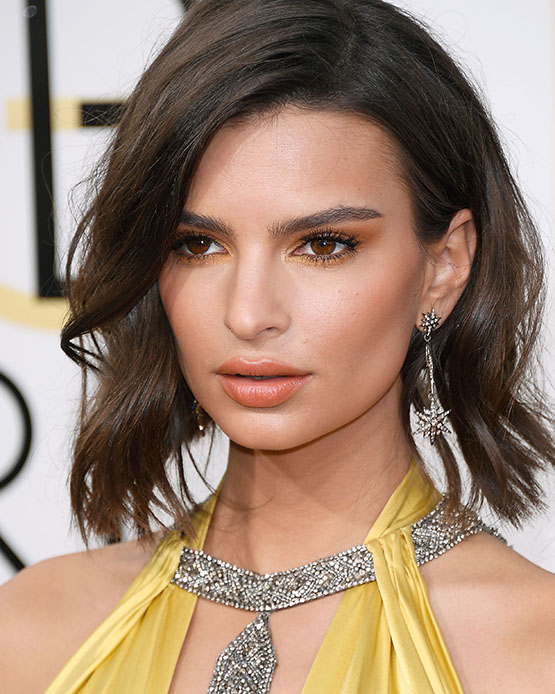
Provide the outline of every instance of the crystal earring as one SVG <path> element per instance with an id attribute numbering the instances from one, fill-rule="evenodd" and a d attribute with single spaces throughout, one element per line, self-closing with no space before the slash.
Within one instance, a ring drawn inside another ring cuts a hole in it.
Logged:
<path id="1" fill-rule="evenodd" d="M 203 435 L 205 430 L 204 413 L 202 408 L 195 398 L 193 401 L 193 416 L 196 429 Z"/>
<path id="2" fill-rule="evenodd" d="M 434 371 L 430 347 L 431 333 L 439 327 L 440 320 L 433 307 L 431 311 L 422 315 L 421 327 L 424 333 L 426 362 L 428 385 L 428 393 L 429 407 L 420 412 L 415 412 L 420 422 L 415 434 L 420 434 L 429 439 L 431 444 L 433 445 L 437 436 L 450 432 L 445 421 L 451 410 L 445 411 L 441 409 L 441 405 L 437 397 L 436 392 L 434 378 Z"/>

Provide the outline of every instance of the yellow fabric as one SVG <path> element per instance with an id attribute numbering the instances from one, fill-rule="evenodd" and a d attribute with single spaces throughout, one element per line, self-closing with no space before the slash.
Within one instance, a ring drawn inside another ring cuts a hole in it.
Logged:
<path id="1" fill-rule="evenodd" d="M 303 687 L 303 694 L 462 694 L 462 688 L 431 608 L 427 590 L 416 563 L 409 526 L 430 511 L 441 497 L 425 480 L 414 460 L 405 477 L 392 495 L 367 535 L 365 543 L 374 555 L 376 581 L 346 590 Z M 109 693 L 160 694 L 168 692 L 176 664 L 196 602 L 197 597 L 169 582 L 175 571 L 183 541 L 177 531 L 172 531 L 163 539 L 150 562 L 133 583 L 112 613 L 94 632 L 67 663 L 47 690 L 46 694 L 100 694 Z M 207 517 L 194 519 L 200 535 L 193 548 L 202 548 L 217 494 L 206 501 Z"/>

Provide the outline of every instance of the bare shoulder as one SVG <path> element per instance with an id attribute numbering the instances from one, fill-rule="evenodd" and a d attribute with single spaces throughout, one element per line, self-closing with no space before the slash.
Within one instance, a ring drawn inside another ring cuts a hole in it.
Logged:
<path id="1" fill-rule="evenodd" d="M 533 564 L 495 537 L 484 532 L 466 539 L 439 558 L 420 568 L 428 588 L 432 607 L 466 694 L 526 693 L 541 691 L 545 694 L 555 694 L 555 575 Z"/>
<path id="2" fill-rule="evenodd" d="M 109 615 L 132 582 L 148 562 L 160 537 L 154 536 L 146 541 L 132 541 L 45 560 L 23 570 L 0 588 L 0 679 L 7 690 L 21 693 L 43 691 L 68 659 L 104 619 Z M 33 653 L 33 668 L 29 667 L 29 653 Z"/>

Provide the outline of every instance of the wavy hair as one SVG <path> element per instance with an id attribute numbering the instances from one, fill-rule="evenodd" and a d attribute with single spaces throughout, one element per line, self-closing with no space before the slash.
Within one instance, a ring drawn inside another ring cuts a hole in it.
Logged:
<path id="1" fill-rule="evenodd" d="M 73 512 L 84 538 L 91 533 L 118 537 L 122 524 L 130 524 L 141 535 L 148 534 L 162 507 L 184 531 L 190 533 L 193 502 L 187 483 L 183 452 L 194 438 L 193 397 L 180 371 L 175 343 L 158 294 L 157 279 L 167 257 L 194 171 L 211 137 L 230 119 L 242 119 L 289 105 L 360 114 L 381 127 L 398 144 L 404 176 L 412 195 L 416 233 L 424 246 L 443 236 L 457 210 L 471 208 L 477 227 L 478 245 L 468 283 L 454 310 L 433 336 L 440 402 L 452 411 L 450 419 L 456 439 L 440 438 L 436 446 L 443 463 L 451 510 L 461 501 L 462 488 L 457 448 L 470 471 L 470 505 L 486 500 L 499 516 L 516 525 L 544 504 L 537 472 L 555 463 L 552 422 L 533 383 L 534 357 L 543 304 L 543 259 L 538 233 L 511 173 L 487 108 L 467 77 L 427 29 L 408 14 L 381 0 L 203 0 L 191 3 L 182 23 L 143 75 L 126 105 L 103 163 L 94 176 L 94 195 L 72 241 L 66 276 L 71 313 L 62 331 L 62 349 L 82 367 L 85 385 L 70 482 Z M 424 342 L 415 328 L 403 368 L 402 415 L 407 437 L 426 474 L 426 469 L 410 430 L 411 406 L 423 407 Z M 94 391 L 85 387 L 88 372 L 94 372 Z"/>

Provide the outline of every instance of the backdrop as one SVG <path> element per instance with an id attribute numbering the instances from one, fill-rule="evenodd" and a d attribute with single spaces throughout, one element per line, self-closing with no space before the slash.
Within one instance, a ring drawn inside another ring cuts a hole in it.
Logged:
<path id="1" fill-rule="evenodd" d="M 66 307 L 51 271 L 53 258 L 63 258 L 74 223 L 71 209 L 78 210 L 82 188 L 77 187 L 105 145 L 118 104 L 126 98 L 139 75 L 182 17 L 182 5 L 176 0 L 99 0 L 91 1 L 49 0 L 33 4 L 7 0 L 0 9 L 0 103 L 2 108 L 0 174 L 2 250 L 0 254 L 0 582 L 10 577 L 20 565 L 83 548 L 71 527 L 66 483 L 79 387 L 78 371 L 59 350 L 58 333 Z M 398 2 L 425 20 L 468 70 L 487 95 L 517 174 L 541 228 L 551 269 L 553 262 L 553 45 L 555 38 L 552 2 L 545 0 L 524 3 L 520 0 L 409 0 Z M 555 572 L 555 475 L 544 478 L 550 505 L 549 511 L 519 531 L 501 527 L 512 545 L 529 559 Z M 554 317 L 551 298 L 546 321 L 544 364 L 548 376 L 553 366 L 551 329 Z M 225 466 L 226 441 L 222 438 L 209 476 L 216 482 Z M 50 77 L 50 109 L 44 86 Z M 196 479 L 197 496 L 206 494 Z M 47 191 L 53 189 L 53 206 Z"/>

